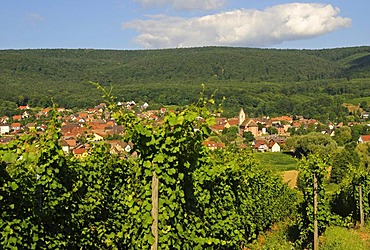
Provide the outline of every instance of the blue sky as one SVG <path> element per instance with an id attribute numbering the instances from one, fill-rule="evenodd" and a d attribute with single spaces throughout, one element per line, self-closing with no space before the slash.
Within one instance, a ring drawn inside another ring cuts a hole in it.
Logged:
<path id="1" fill-rule="evenodd" d="M 0 49 L 57 48 L 133 49 L 168 48 L 210 46 L 225 46 L 275 48 L 289 48 L 310 49 L 370 45 L 370 0 L 332 0 L 304 1 L 270 0 L 83 0 L 5 0 L 0 2 Z"/>

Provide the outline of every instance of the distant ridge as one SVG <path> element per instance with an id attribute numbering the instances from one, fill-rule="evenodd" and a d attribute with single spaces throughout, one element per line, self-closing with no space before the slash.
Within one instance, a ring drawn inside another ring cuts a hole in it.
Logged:
<path id="1" fill-rule="evenodd" d="M 98 82 L 104 86 L 114 85 L 114 93 L 119 97 L 149 99 L 153 100 L 151 93 L 156 92 L 156 102 L 174 104 L 178 104 L 175 100 L 171 100 L 170 92 L 187 97 L 182 101 L 190 101 L 197 97 L 189 96 L 189 85 L 198 90 L 200 83 L 207 83 L 213 87 L 236 86 L 246 86 L 257 83 L 294 83 L 325 80 L 365 78 L 370 77 L 370 46 L 341 48 L 316 50 L 270 49 L 217 47 L 187 48 L 152 50 L 104 50 L 82 49 L 40 49 L 18 50 L 0 50 L 0 100 L 6 100 L 18 103 L 23 103 L 29 100 L 34 104 L 46 105 L 52 96 L 60 105 L 82 107 L 91 105 L 95 100 L 100 100 L 100 94 L 87 82 L 92 81 Z"/>
<path id="2" fill-rule="evenodd" d="M 184 77 L 191 79 L 229 79 L 241 81 L 293 81 L 338 78 L 350 75 L 353 77 L 362 76 L 359 70 L 369 67 L 370 46 L 356 47 L 316 50 L 297 50 L 213 47 L 149 50 L 103 50 L 81 49 L 43 49 L 21 50 L 6 50 L 0 51 L 0 72 L 7 74 L 22 72 L 25 78 L 29 74 L 42 78 L 52 76 L 58 78 L 68 78 L 66 80 L 86 80 L 92 77 L 100 81 L 109 81 L 105 78 L 108 73 L 112 81 L 119 83 L 124 79 L 132 81 L 141 81 L 155 78 L 159 80 L 167 79 L 180 80 Z M 79 77 L 73 76 L 74 71 L 79 71 Z"/>

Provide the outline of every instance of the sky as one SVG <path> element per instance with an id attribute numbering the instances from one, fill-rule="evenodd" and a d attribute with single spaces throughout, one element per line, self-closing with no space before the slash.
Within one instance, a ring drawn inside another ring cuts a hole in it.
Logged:
<path id="1" fill-rule="evenodd" d="M 125 50 L 217 46 L 293 49 L 315 49 L 370 45 L 370 0 L 319 0 L 315 1 L 261 0 L 0 0 L 0 49 L 70 48 L 113 49 Z"/>

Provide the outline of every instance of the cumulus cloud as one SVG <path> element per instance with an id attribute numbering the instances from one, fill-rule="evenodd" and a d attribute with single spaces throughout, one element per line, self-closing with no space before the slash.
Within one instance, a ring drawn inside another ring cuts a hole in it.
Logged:
<path id="1" fill-rule="evenodd" d="M 163 15 L 148 16 L 147 19 L 137 20 L 130 21 L 122 24 L 123 29 L 133 29 L 140 32 L 135 41 L 142 46 L 148 48 L 179 47 L 212 46 L 267 46 L 281 43 L 282 41 L 305 39 L 318 36 L 342 28 L 351 26 L 351 19 L 339 16 L 339 9 L 327 4 L 293 3 L 274 6 L 261 11 L 252 9 L 242 9 L 225 12 L 217 14 L 190 18 L 174 17 Z"/>
<path id="2" fill-rule="evenodd" d="M 213 10 L 218 9 L 224 6 L 226 0 L 185 0 L 187 1 L 181 0 L 133 0 L 136 2 L 140 3 L 143 7 L 160 6 L 171 5 L 174 9 L 181 10 L 189 10 L 193 9 L 204 10 Z"/>

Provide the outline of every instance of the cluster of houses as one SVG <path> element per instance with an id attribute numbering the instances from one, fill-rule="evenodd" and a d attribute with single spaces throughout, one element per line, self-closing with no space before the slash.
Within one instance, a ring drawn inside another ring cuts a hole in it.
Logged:
<path id="1" fill-rule="evenodd" d="M 114 139 L 124 134 L 124 128 L 120 126 L 112 119 L 110 119 L 110 114 L 106 109 L 106 104 L 102 103 L 95 107 L 75 113 L 63 108 L 56 109 L 61 114 L 60 118 L 62 123 L 61 128 L 61 144 L 64 151 L 69 154 L 71 153 L 77 156 L 85 156 L 91 142 L 105 141 L 111 145 L 111 153 L 120 154 L 128 154 L 133 146 L 120 140 Z M 244 132 L 248 132 L 252 134 L 254 139 L 251 145 L 254 150 L 264 152 L 268 151 L 275 152 L 279 152 L 290 134 L 291 129 L 297 129 L 300 127 L 317 126 L 318 122 L 314 119 L 307 119 L 298 116 L 294 121 L 292 116 L 249 118 L 241 108 L 238 117 L 229 118 L 217 116 L 216 122 L 211 128 L 215 134 L 221 134 L 224 130 L 233 126 L 237 128 L 239 136 L 242 137 Z M 31 117 L 30 112 L 30 107 L 28 105 L 19 107 L 22 113 L 21 115 L 15 115 L 12 117 L 0 117 L 0 143 L 7 143 L 14 136 L 21 133 L 25 133 L 32 130 L 41 132 L 45 131 L 46 127 L 45 123 L 41 122 L 44 118 L 48 117 L 50 109 L 48 108 L 39 111 Z M 157 120 L 167 111 L 164 107 L 159 110 L 146 110 L 149 105 L 145 103 L 139 107 L 141 111 L 136 113 L 139 118 Z M 225 148 L 225 143 L 207 140 L 202 143 L 211 150 L 221 149 Z M 131 102 L 117 104 L 130 110 L 137 104 L 132 101 Z M 333 136 L 334 127 L 329 127 L 321 132 L 328 133 Z M 359 142 L 370 141 L 370 136 L 364 136 L 360 138 Z M 22 121 L 29 118 L 34 118 L 33 121 L 22 125 Z"/>
<path id="2" fill-rule="evenodd" d="M 302 116 L 295 120 L 290 116 L 275 117 L 271 118 L 267 116 L 259 118 L 251 118 L 246 115 L 242 108 L 239 113 L 238 117 L 229 118 L 221 117 L 217 117 L 215 125 L 211 126 L 211 128 L 216 134 L 220 134 L 225 128 L 227 129 L 233 126 L 238 127 L 238 133 L 241 137 L 244 132 L 250 132 L 255 139 L 251 144 L 254 150 L 264 152 L 268 151 L 275 152 L 280 152 L 281 146 L 285 144 L 286 138 L 291 134 L 287 131 L 291 128 L 297 128 L 301 126 L 306 126 L 309 124 L 318 124 L 317 120 L 313 119 L 304 119 Z M 206 141 L 205 143 L 211 150 L 218 149 L 225 147 L 224 143 L 217 143 L 213 141 Z M 273 128 L 276 133 L 270 134 L 268 132 L 269 128 Z"/>
<path id="3" fill-rule="evenodd" d="M 56 108 L 60 115 L 61 127 L 61 144 L 63 151 L 67 154 L 73 154 L 78 157 L 82 157 L 86 155 L 92 142 L 104 141 L 110 145 L 110 152 L 114 154 L 122 154 L 127 155 L 131 153 L 132 144 L 124 142 L 119 139 L 123 136 L 124 128 L 117 124 L 115 120 L 110 118 L 110 114 L 105 103 L 101 103 L 93 108 L 89 108 L 83 111 L 77 112 L 73 112 L 64 108 Z M 33 131 L 40 133 L 44 132 L 47 127 L 47 119 L 50 112 L 50 108 L 46 108 L 38 111 L 34 114 L 30 116 L 31 111 L 31 107 L 27 105 L 17 107 L 20 111 L 21 115 L 15 115 L 11 117 L 0 117 L 0 143 L 5 144 L 12 140 L 16 136 Z M 142 112 L 137 112 L 137 117 L 156 120 L 167 111 L 164 107 L 159 110 L 144 111 L 149 105 L 145 103 L 137 108 Z M 133 101 L 123 103 L 119 102 L 117 106 L 132 110 L 137 104 Z"/>
<path id="4" fill-rule="evenodd" d="M 285 144 L 286 140 L 291 134 L 289 131 L 296 131 L 300 128 L 307 128 L 311 126 L 316 129 L 320 123 L 315 119 L 306 119 L 302 116 L 296 116 L 294 120 L 292 116 L 269 117 L 267 116 L 259 118 L 251 118 L 246 115 L 243 109 L 241 109 L 238 117 L 226 118 L 216 117 L 216 124 L 210 128 L 216 133 L 219 134 L 226 128 L 234 126 L 238 127 L 239 135 L 242 136 L 244 132 L 250 132 L 255 139 L 251 144 L 252 148 L 256 151 L 267 152 L 267 151 L 274 152 L 279 152 Z M 343 126 L 342 122 L 337 124 L 329 124 L 319 131 L 323 134 L 327 134 L 331 136 L 335 136 L 335 128 L 339 128 Z M 204 143 L 212 150 L 225 147 L 224 143 L 217 143 L 213 141 L 208 141 Z M 362 135 L 359 139 L 358 143 L 366 142 L 370 142 L 370 135 Z M 350 122 L 349 125 L 350 126 L 362 123 Z M 272 134 L 271 131 L 275 131 Z"/>

